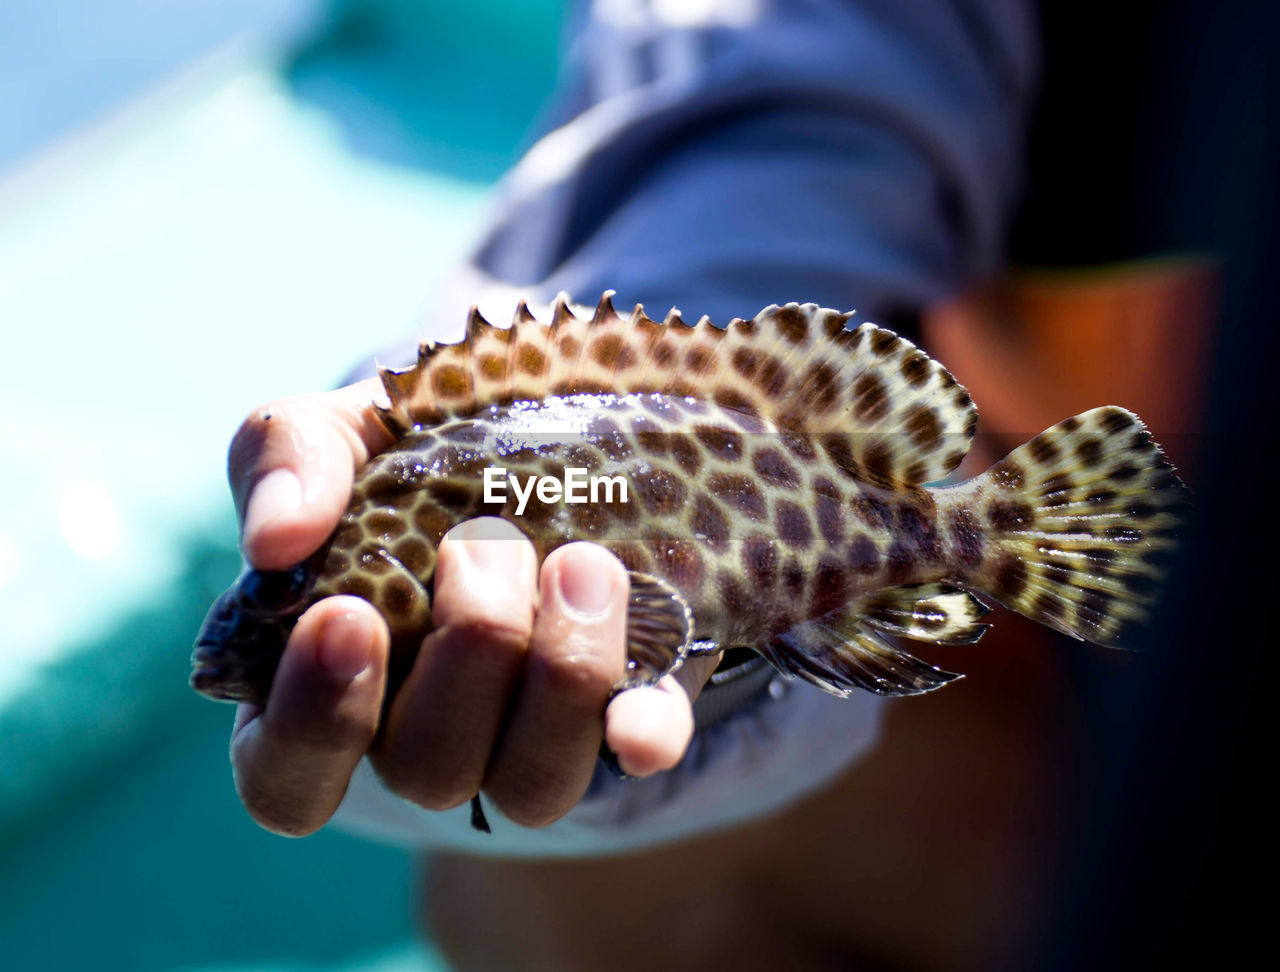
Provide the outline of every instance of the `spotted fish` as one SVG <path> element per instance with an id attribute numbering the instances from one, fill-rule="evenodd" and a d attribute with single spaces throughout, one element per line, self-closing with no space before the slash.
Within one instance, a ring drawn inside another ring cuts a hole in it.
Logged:
<path id="1" fill-rule="evenodd" d="M 620 316 L 607 293 L 589 317 L 558 297 L 548 326 L 520 304 L 510 327 L 493 327 L 474 308 L 462 343 L 422 345 L 416 366 L 380 372 L 389 402 L 378 413 L 396 442 L 358 473 L 348 508 L 330 540 L 307 562 L 287 571 L 248 571 L 211 609 L 193 655 L 195 689 L 214 698 L 263 702 L 291 627 L 307 605 L 332 594 L 358 595 L 376 605 L 391 627 L 393 680 L 404 677 L 432 620 L 431 595 L 437 548 L 445 531 L 466 518 L 496 514 L 518 525 L 543 556 L 561 544 L 585 538 L 611 548 L 631 573 L 627 685 L 656 680 L 692 654 L 751 647 L 781 671 L 843 696 L 858 688 L 885 696 L 930 692 L 958 677 L 908 653 L 901 639 L 957 645 L 976 642 L 988 627 L 979 593 L 1058 631 L 1099 645 L 1123 646 L 1148 616 L 1189 494 L 1136 415 L 1117 407 L 1096 408 L 1044 431 L 975 479 L 937 487 L 965 458 L 978 418 L 971 397 L 941 365 L 892 331 L 813 304 L 770 306 L 750 320 L 689 325 L 674 311 L 657 323 L 640 308 Z M 570 503 L 568 469 L 583 483 L 606 481 L 595 502 Z M 516 492 L 518 484 L 560 478 L 559 502 Z"/>

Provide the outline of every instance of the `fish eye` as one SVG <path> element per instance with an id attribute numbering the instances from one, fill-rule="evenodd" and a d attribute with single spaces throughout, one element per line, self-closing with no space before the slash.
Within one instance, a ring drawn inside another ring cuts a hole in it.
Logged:
<path id="1" fill-rule="evenodd" d="M 257 615 L 281 615 L 299 612 L 305 604 L 309 591 L 308 574 L 304 566 L 300 565 L 287 570 L 273 571 L 248 570 L 240 579 L 236 598 L 241 608 L 247 613 Z"/>

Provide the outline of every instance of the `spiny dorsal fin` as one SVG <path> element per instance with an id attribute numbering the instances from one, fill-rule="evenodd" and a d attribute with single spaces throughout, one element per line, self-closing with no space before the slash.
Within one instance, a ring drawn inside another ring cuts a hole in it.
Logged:
<path id="1" fill-rule="evenodd" d="M 704 317 L 691 327 L 674 308 L 661 324 L 648 317 L 640 304 L 625 318 L 614 309 L 609 290 L 591 315 L 575 314 L 567 294 L 560 294 L 552 307 L 549 326 L 538 322 L 522 301 L 509 328 L 493 327 L 473 307 L 465 341 L 450 345 L 423 344 L 417 364 L 406 371 L 381 371 L 391 405 L 382 413 L 393 430 L 438 423 L 445 417 L 469 414 L 493 404 L 577 393 L 653 393 L 708 397 L 725 406 L 751 412 L 777 428 L 815 436 L 848 474 L 876 485 L 919 484 L 943 478 L 957 466 L 967 451 L 978 418 L 970 397 L 948 372 L 905 339 L 871 323 L 847 330 L 848 315 L 811 304 L 770 305 L 750 320 L 735 319 L 721 329 Z"/>

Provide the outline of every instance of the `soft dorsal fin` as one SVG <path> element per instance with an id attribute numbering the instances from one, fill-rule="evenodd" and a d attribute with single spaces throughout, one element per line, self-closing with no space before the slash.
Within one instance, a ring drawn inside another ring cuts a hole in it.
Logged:
<path id="1" fill-rule="evenodd" d="M 390 427 L 400 431 L 512 401 L 578 393 L 657 393 L 710 398 L 724 406 L 754 413 L 778 429 L 812 435 L 851 476 L 879 485 L 918 484 L 944 478 L 965 456 L 976 424 L 976 411 L 967 393 L 944 368 L 899 335 L 870 323 L 849 330 L 849 315 L 810 304 L 770 305 L 750 320 L 736 319 L 721 329 L 705 318 L 690 326 L 674 308 L 662 323 L 650 319 L 639 305 L 626 317 L 616 311 L 607 291 L 592 314 L 575 313 L 566 294 L 553 303 L 549 324 L 540 323 L 522 301 L 510 327 L 494 327 L 472 308 L 465 340 L 454 345 L 423 344 L 417 364 L 403 371 L 380 370 L 391 404 L 382 414 Z"/>

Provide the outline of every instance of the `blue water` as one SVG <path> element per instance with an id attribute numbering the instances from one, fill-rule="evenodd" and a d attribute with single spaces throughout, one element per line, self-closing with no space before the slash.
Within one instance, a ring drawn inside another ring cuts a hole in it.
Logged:
<path id="1" fill-rule="evenodd" d="M 326 388 L 369 350 L 415 333 L 415 315 L 473 238 L 488 185 L 516 155 L 553 76 L 557 2 L 451 5 L 380 0 L 327 4 L 296 0 L 47 0 L 38 4 L 0 0 L 0 410 L 0 508 L 19 513 L 0 520 L 0 962 L 3 969 L 396 969 L 439 964 L 413 936 L 412 863 L 404 854 L 330 834 L 292 842 L 260 832 L 238 808 L 225 760 L 230 710 L 199 699 L 184 686 L 190 639 L 209 598 L 237 572 L 234 525 L 223 479 L 224 446 L 245 411 L 274 396 Z"/>

